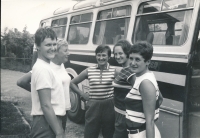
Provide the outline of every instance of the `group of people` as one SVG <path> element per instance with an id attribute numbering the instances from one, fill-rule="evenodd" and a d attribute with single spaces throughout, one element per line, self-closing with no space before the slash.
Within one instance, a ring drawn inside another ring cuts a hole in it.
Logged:
<path id="1" fill-rule="evenodd" d="M 161 137 L 155 123 L 159 116 L 159 107 L 162 102 L 162 97 L 154 75 L 148 68 L 153 52 L 153 48 L 151 44 L 144 41 L 138 42 L 132 45 L 126 40 L 119 40 L 113 49 L 114 59 L 122 66 L 116 68 L 111 66 L 108 62 L 111 56 L 111 50 L 109 46 L 104 45 L 100 45 L 96 48 L 95 53 L 97 65 L 85 69 L 76 77 L 72 81 L 63 64 L 68 61 L 69 52 L 68 47 L 68 43 L 64 40 L 58 40 L 54 31 L 50 28 L 39 28 L 35 34 L 35 41 L 38 57 L 30 72 L 21 77 L 17 82 L 17 85 L 31 92 L 32 104 L 31 114 L 33 117 L 30 136 L 33 138 L 47 137 L 48 138 L 64 138 L 64 132 L 66 125 L 67 117 L 66 115 L 71 106 L 70 101 L 69 89 L 71 88 L 75 92 L 86 102 L 85 123 L 84 138 L 98 138 L 100 131 L 101 131 L 104 138 L 159 138 Z M 89 91 L 85 93 L 80 90 L 76 85 L 88 78 L 89 84 Z"/>

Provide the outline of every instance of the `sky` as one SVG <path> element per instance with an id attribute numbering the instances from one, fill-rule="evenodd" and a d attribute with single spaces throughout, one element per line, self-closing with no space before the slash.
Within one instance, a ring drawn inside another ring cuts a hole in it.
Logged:
<path id="1" fill-rule="evenodd" d="M 47 15 L 55 10 L 60 7 L 62 7 L 65 5 L 71 5 L 76 1 L 68 0 L 1 0 L 1 32 L 3 32 L 4 28 L 7 27 L 10 29 L 16 28 L 20 31 L 22 31 L 25 26 L 27 26 L 27 31 L 28 31 L 32 34 L 34 34 L 38 28 L 39 26 L 40 20 Z"/>

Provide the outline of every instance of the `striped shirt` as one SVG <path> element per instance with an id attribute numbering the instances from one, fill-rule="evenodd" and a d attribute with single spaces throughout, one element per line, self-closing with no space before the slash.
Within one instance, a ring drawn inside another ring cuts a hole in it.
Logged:
<path id="1" fill-rule="evenodd" d="M 90 66 L 87 70 L 88 74 L 89 88 L 89 98 L 92 99 L 105 99 L 113 97 L 113 91 L 114 89 L 112 83 L 114 79 L 115 69 L 114 67 L 110 67 L 110 65 L 108 64 L 106 69 L 102 70 L 98 67 L 98 65 L 91 67 Z"/>
<path id="2" fill-rule="evenodd" d="M 115 111 L 117 112 L 125 115 L 125 105 L 124 100 L 126 96 L 130 90 L 132 88 L 130 82 L 129 84 L 129 79 L 133 74 L 134 76 L 134 74 L 133 70 L 129 67 L 124 67 L 126 68 L 123 68 L 115 78 L 114 83 L 113 81 L 114 91 L 114 99 Z"/>
<path id="3" fill-rule="evenodd" d="M 151 81 L 155 87 L 156 89 L 156 104 L 154 120 L 157 120 L 159 116 L 159 102 L 158 104 L 159 90 L 158 85 L 154 75 L 152 72 L 148 72 L 139 77 L 136 77 L 136 79 L 133 87 L 129 93 L 127 95 L 125 99 L 126 113 L 126 123 L 128 128 L 134 128 L 136 129 L 140 127 L 144 124 L 146 123 L 145 115 L 144 115 L 142 99 L 141 95 L 139 91 L 139 88 L 142 81 L 147 79 Z"/>

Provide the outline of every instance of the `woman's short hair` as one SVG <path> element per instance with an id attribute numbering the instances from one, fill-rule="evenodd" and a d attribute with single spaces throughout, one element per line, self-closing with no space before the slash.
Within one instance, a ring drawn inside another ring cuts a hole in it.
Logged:
<path id="1" fill-rule="evenodd" d="M 36 31 L 35 36 L 35 44 L 38 46 L 40 46 L 42 42 L 43 42 L 45 38 L 51 38 L 52 40 L 55 39 L 57 40 L 57 37 L 54 31 L 50 28 L 40 28 Z"/>
<path id="2" fill-rule="evenodd" d="M 135 45 L 134 43 L 129 52 L 129 54 L 135 53 L 139 53 L 145 60 L 145 62 L 151 59 L 153 54 L 153 48 L 151 44 L 149 42 L 145 41 L 138 41 L 140 42 L 136 42 Z"/>
<path id="3" fill-rule="evenodd" d="M 68 42 L 65 40 L 59 39 L 57 42 L 57 50 L 58 50 L 63 46 L 68 46 Z"/>
<path id="4" fill-rule="evenodd" d="M 109 58 L 111 55 L 111 50 L 109 46 L 105 45 L 100 45 L 96 48 L 95 53 L 97 56 L 97 53 L 101 53 L 106 50 L 108 54 Z"/>
<path id="5" fill-rule="evenodd" d="M 121 46 L 121 47 L 123 51 L 127 56 L 128 59 L 129 57 L 129 51 L 131 47 L 131 46 L 130 42 L 124 39 L 119 40 L 114 46 L 113 49 L 113 55 L 114 53 L 116 45 L 117 46 Z"/>

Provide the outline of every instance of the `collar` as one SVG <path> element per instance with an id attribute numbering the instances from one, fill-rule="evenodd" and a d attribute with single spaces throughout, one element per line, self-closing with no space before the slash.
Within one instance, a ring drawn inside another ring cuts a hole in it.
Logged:
<path id="1" fill-rule="evenodd" d="M 110 66 L 108 62 L 107 65 L 105 69 L 102 70 L 108 70 Z M 96 69 L 100 69 L 99 65 L 97 63 L 96 65 Z"/>
<path id="2" fill-rule="evenodd" d="M 50 65 L 50 63 L 48 63 L 45 61 L 39 58 L 37 58 L 37 62 L 48 65 Z"/>
<path id="3" fill-rule="evenodd" d="M 56 68 L 61 68 L 62 64 L 60 65 L 55 64 L 54 62 L 50 61 L 50 65 Z"/>

